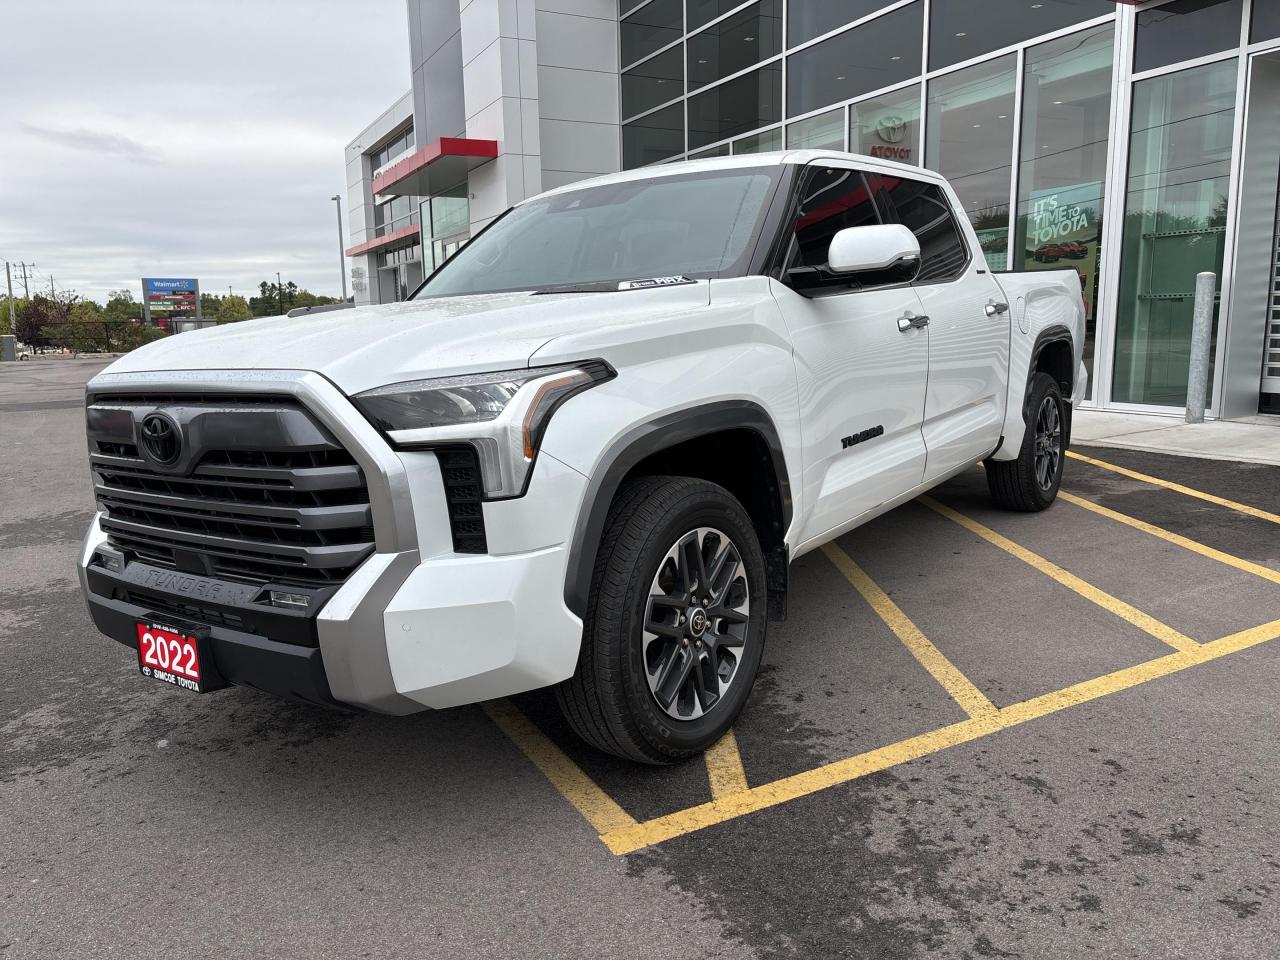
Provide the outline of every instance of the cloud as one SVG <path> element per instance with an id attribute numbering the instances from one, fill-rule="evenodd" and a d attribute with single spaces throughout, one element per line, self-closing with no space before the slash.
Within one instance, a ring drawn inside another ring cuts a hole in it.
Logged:
<path id="1" fill-rule="evenodd" d="M 80 128 L 73 130 L 58 130 L 41 127 L 33 123 L 21 122 L 19 128 L 33 136 L 69 149 L 98 153 L 118 154 L 140 163 L 158 163 L 158 158 L 141 144 L 127 137 Z"/>
<path id="2" fill-rule="evenodd" d="M 111 290 L 127 285 L 139 296 L 141 276 L 196 276 L 205 290 L 248 292 L 277 271 L 316 292 L 337 295 L 340 281 L 333 194 L 346 192 L 343 147 L 410 86 L 405 0 L 185 0 L 59 0 L 55 3 L 13 4 L 5 13 L 6 35 L 21 38 L 0 59 L 0 258 L 36 264 L 35 281 L 102 299 Z"/>

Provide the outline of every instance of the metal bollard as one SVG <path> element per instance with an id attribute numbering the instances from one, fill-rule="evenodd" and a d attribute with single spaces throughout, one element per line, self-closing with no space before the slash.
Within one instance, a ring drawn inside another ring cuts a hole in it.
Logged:
<path id="1" fill-rule="evenodd" d="M 1185 422 L 1190 423 L 1203 423 L 1208 385 L 1213 319 L 1217 276 L 1212 272 L 1202 272 L 1197 275 L 1196 282 Z"/>

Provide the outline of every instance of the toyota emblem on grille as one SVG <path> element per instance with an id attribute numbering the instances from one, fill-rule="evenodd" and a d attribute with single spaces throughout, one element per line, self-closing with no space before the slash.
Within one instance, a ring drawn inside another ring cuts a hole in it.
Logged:
<path id="1" fill-rule="evenodd" d="M 170 465 L 178 459 L 181 452 L 182 440 L 180 429 L 176 421 L 165 413 L 153 412 L 144 417 L 141 426 L 141 445 L 148 458 L 160 465 Z"/>

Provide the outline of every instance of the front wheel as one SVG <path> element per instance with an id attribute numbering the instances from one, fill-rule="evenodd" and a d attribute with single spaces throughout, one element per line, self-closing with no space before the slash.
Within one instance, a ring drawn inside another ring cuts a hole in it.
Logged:
<path id="1" fill-rule="evenodd" d="M 568 723 L 585 741 L 606 752 L 645 763 L 670 764 L 702 752 L 730 729 L 753 687 L 764 646 L 766 615 L 765 562 L 750 517 L 731 493 L 714 484 L 687 478 L 653 477 L 630 482 L 623 486 L 608 515 L 589 601 L 581 653 L 575 675 L 557 688 L 557 700 Z"/>
<path id="2" fill-rule="evenodd" d="M 1042 372 L 1033 375 L 1027 402 L 1028 420 L 1018 457 L 1010 461 L 987 460 L 984 464 L 991 496 L 997 505 L 1006 509 L 1027 512 L 1040 512 L 1055 501 L 1061 483 L 1065 454 L 1065 437 L 1066 409 L 1059 386 L 1053 378 Z"/>

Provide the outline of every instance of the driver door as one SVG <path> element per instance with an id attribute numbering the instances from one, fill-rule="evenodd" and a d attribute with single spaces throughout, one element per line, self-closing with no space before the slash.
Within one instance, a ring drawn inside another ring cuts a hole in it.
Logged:
<path id="1" fill-rule="evenodd" d="M 929 333 L 919 298 L 910 284 L 890 283 L 877 285 L 873 276 L 842 282 L 818 279 L 818 270 L 825 266 L 831 238 L 843 228 L 880 224 L 881 219 L 861 171 L 832 160 L 807 167 L 799 179 L 799 200 L 792 226 L 784 282 L 774 288 L 792 342 L 798 378 L 803 454 L 804 503 L 809 505 L 801 530 L 801 543 L 834 535 L 858 517 L 919 484 L 923 481 L 926 453 L 922 431 L 929 357 Z"/>

